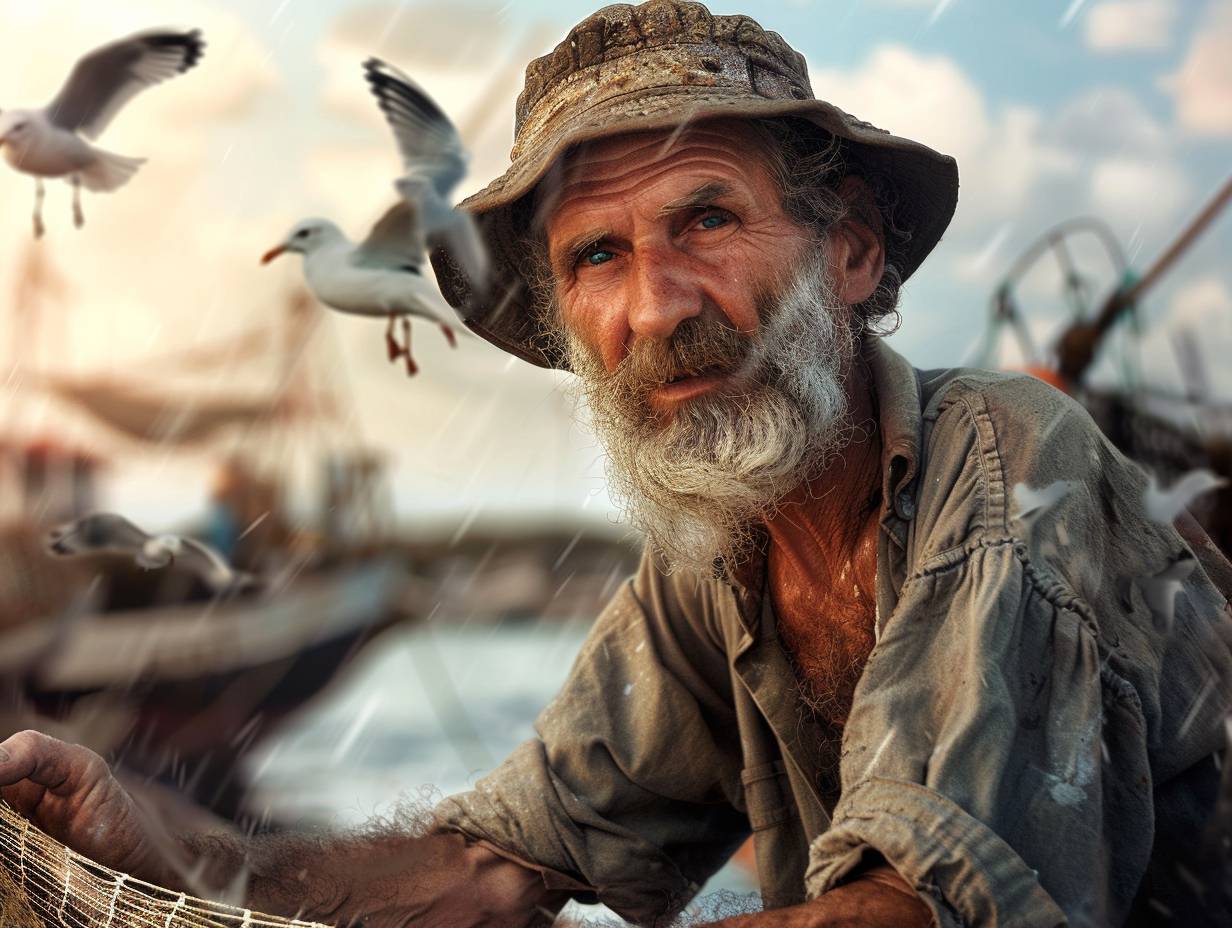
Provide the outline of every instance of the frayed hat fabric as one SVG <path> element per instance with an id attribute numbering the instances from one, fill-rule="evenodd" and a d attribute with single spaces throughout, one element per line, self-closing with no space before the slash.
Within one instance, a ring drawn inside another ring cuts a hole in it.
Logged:
<path id="1" fill-rule="evenodd" d="M 441 291 L 475 332 L 502 349 L 539 366 L 567 369 L 567 362 L 540 329 L 531 307 L 532 293 L 526 277 L 525 235 L 532 222 L 531 193 L 560 169 L 564 155 L 578 144 L 621 134 L 674 127 L 704 119 L 804 117 L 844 141 L 845 157 L 891 177 L 897 194 L 896 221 L 911 232 L 898 268 L 905 281 L 941 238 L 957 204 L 958 179 L 955 159 L 868 124 L 813 96 L 803 57 L 774 32 L 765 30 L 749 17 L 712 15 L 701 3 L 652 0 L 636 6 L 621 4 L 604 7 L 577 25 L 552 53 L 530 62 L 516 110 L 515 137 L 509 170 L 460 205 L 475 215 L 492 257 L 492 278 L 482 291 L 473 288 L 444 250 L 433 251 L 432 260 Z"/>

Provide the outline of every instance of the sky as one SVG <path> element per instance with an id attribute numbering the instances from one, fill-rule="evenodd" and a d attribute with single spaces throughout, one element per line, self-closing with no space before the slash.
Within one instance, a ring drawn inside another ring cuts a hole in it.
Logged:
<path id="1" fill-rule="evenodd" d="M 3 394 L 9 431 L 34 429 L 86 445 L 110 460 L 107 504 L 153 523 L 174 521 L 202 508 L 215 455 L 143 450 L 118 440 L 39 391 L 42 374 L 126 378 L 171 393 L 256 395 L 278 377 L 277 351 L 202 372 L 175 361 L 195 347 L 278 322 L 288 291 L 301 277 L 296 257 L 261 268 L 256 259 L 302 217 L 329 216 L 358 239 L 389 204 L 399 163 L 391 137 L 362 80 L 360 62 L 373 53 L 411 73 L 453 116 L 473 154 L 459 197 L 479 189 L 507 166 L 515 98 L 526 61 L 550 48 L 597 4 L 542 0 L 372 3 L 349 0 L 111 0 L 107 3 L 0 0 L 0 107 L 41 105 L 52 98 L 77 56 L 106 41 L 149 26 L 200 27 L 209 46 L 199 67 L 134 99 L 98 141 L 107 150 L 150 159 L 128 186 L 114 194 L 85 195 L 85 229 L 72 228 L 67 185 L 51 184 L 44 209 L 49 232 L 38 247 L 63 281 L 59 301 L 41 311 L 37 329 L 17 318 L 8 296 L 29 241 L 33 182 L 0 164 L 0 321 L 13 367 Z M 904 288 L 893 346 L 922 368 L 969 362 L 986 324 L 991 293 L 1014 259 L 1051 226 L 1065 219 L 1093 215 L 1108 223 L 1137 270 L 1142 271 L 1232 171 L 1232 3 L 1207 0 L 1041 0 L 1029 4 L 983 0 L 803 0 L 796 2 L 710 5 L 715 13 L 750 12 L 806 55 L 815 94 L 872 123 L 957 157 L 961 184 L 957 215 L 941 244 Z M 330 440 L 370 445 L 390 463 L 396 512 L 407 525 L 467 524 L 486 518 L 613 521 L 598 447 L 587 433 L 562 375 L 535 369 L 473 338 L 451 351 L 430 327 L 416 329 L 417 378 L 384 361 L 383 322 L 326 314 L 310 347 L 314 376 L 340 398 Z M 1182 383 L 1173 345 L 1187 332 L 1203 354 L 1214 394 L 1232 403 L 1232 220 L 1223 216 L 1140 306 L 1142 337 L 1125 350 L 1137 381 L 1172 390 Z M 1055 265 L 1045 264 L 1022 281 L 1021 298 L 1035 340 L 1045 346 L 1065 317 Z M 1074 251 L 1098 288 L 1114 281 L 1108 266 L 1087 243 Z M 322 439 L 315 434 L 299 444 L 297 466 L 310 473 Z M 1123 362 L 1103 364 L 1100 379 L 1128 376 Z M 1009 365 L 1021 360 L 1008 344 L 994 360 Z"/>

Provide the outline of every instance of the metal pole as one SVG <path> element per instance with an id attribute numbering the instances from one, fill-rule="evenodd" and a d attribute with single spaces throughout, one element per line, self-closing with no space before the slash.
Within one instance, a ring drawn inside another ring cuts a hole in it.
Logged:
<path id="1" fill-rule="evenodd" d="M 1174 241 L 1154 262 L 1141 278 L 1125 289 L 1119 289 L 1110 296 L 1092 323 L 1078 323 L 1071 326 L 1060 339 L 1057 349 L 1060 373 L 1070 382 L 1079 382 L 1092 361 L 1101 341 L 1124 310 L 1135 303 L 1176 260 L 1187 250 L 1232 198 L 1232 176 L 1230 176 L 1197 216 L 1186 226 Z"/>

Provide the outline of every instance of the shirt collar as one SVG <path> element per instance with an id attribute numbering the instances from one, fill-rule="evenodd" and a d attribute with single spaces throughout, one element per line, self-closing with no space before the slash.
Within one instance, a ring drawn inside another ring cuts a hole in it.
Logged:
<path id="1" fill-rule="evenodd" d="M 872 387 L 878 402 L 878 417 L 882 440 L 883 509 L 882 522 L 895 517 L 904 522 L 912 520 L 917 510 L 911 486 L 917 474 L 921 439 L 921 390 L 917 370 L 880 337 L 869 337 L 861 353 L 871 373 Z M 717 559 L 714 565 L 715 577 L 737 588 L 745 600 L 745 609 L 752 609 L 760 597 L 764 586 L 767 537 L 763 531 L 757 529 L 750 554 L 740 564 L 730 566 Z"/>
<path id="2" fill-rule="evenodd" d="M 868 340 L 863 353 L 871 373 L 873 386 L 878 402 L 878 413 L 883 449 L 882 461 L 884 518 L 892 513 L 904 521 L 909 521 L 915 516 L 915 501 L 911 486 L 918 472 L 921 438 L 921 390 L 917 371 L 908 361 L 887 345 L 883 339 L 874 337 Z"/>

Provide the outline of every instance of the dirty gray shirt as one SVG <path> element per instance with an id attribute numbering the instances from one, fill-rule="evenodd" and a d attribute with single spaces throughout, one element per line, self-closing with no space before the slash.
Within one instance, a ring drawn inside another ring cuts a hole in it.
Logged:
<path id="1" fill-rule="evenodd" d="M 919 372 L 879 340 L 867 347 L 883 441 L 883 510 L 878 550 L 876 639 L 842 733 L 831 732 L 799 707 L 794 676 L 777 636 L 761 561 L 736 576 L 665 575 L 649 555 L 596 622 L 562 690 L 536 721 L 537 734 L 469 792 L 445 800 L 440 821 L 543 871 L 550 884 L 590 891 L 624 917 L 645 924 L 664 924 L 752 832 L 765 906 L 797 904 L 839 884 L 871 850 L 881 855 L 923 896 L 940 926 L 1105 925 L 1196 912 L 1193 873 L 1177 863 L 1197 846 L 1214 801 L 1232 655 L 1228 602 L 1212 582 L 1220 563 L 1203 536 L 1151 521 L 1144 510 L 1145 477 L 1111 446 L 1077 403 L 1032 378 L 975 371 Z"/>

